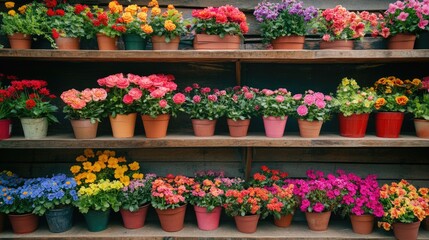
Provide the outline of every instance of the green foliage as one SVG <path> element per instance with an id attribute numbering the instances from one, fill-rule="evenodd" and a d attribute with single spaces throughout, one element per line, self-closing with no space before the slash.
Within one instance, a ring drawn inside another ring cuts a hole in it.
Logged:
<path id="1" fill-rule="evenodd" d="M 408 112 L 412 113 L 414 117 L 415 118 L 429 120 L 429 95 L 426 91 L 423 95 L 414 97 L 409 103 L 408 110 Z"/>
<path id="2" fill-rule="evenodd" d="M 159 36 L 165 36 L 165 40 L 168 44 L 172 39 L 179 37 L 187 32 L 185 25 L 182 15 L 182 13 L 178 12 L 175 8 L 169 9 L 165 12 L 163 14 L 153 15 L 153 11 L 151 16 L 149 25 L 152 27 L 153 31 L 152 35 Z"/>
<path id="3" fill-rule="evenodd" d="M 374 90 L 366 88 L 361 89 L 360 87 L 354 79 L 343 78 L 341 82 L 337 88 L 336 97 L 334 100 L 336 105 L 338 106 L 337 111 L 341 113 L 345 116 L 349 116 L 353 114 L 371 113 L 374 109 L 374 105 L 376 97 Z"/>

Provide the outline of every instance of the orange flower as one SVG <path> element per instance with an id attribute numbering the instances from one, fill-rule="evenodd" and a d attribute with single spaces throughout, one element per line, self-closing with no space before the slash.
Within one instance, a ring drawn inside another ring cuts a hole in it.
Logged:
<path id="1" fill-rule="evenodd" d="M 138 10 L 139 10 L 139 7 L 135 4 L 131 4 L 133 5 L 130 5 L 124 9 L 125 12 L 129 12 L 132 15 L 136 15 Z"/>
<path id="2" fill-rule="evenodd" d="M 121 19 L 122 17 L 123 22 L 127 24 L 132 22 L 133 20 L 134 22 L 134 19 L 132 15 L 133 14 L 129 12 L 125 12 L 124 14 L 123 12 Z"/>
<path id="3" fill-rule="evenodd" d="M 155 7 L 153 8 L 152 8 L 151 12 L 152 16 L 156 16 L 160 14 L 161 14 L 161 9 L 159 7 Z"/>
<path id="4" fill-rule="evenodd" d="M 147 13 L 145 12 L 139 12 L 137 15 L 137 16 L 142 22 L 146 22 L 147 20 Z"/>
<path id="5" fill-rule="evenodd" d="M 108 6 L 111 13 L 119 13 L 123 11 L 123 9 L 122 5 L 121 5 L 116 1 L 111 1 Z"/>
<path id="6" fill-rule="evenodd" d="M 150 7 L 158 7 L 159 5 L 157 0 L 151 0 L 148 5 Z"/>
<path id="7" fill-rule="evenodd" d="M 176 25 L 170 20 L 166 20 L 164 24 L 165 29 L 168 31 L 170 31 L 170 32 L 175 30 L 176 29 Z"/>
<path id="8" fill-rule="evenodd" d="M 375 103 L 375 108 L 378 110 L 379 109 L 387 103 L 387 101 L 383 98 L 378 98 Z"/>
<path id="9" fill-rule="evenodd" d="M 87 158 L 85 156 L 81 155 L 77 157 L 76 160 L 78 162 L 83 162 L 87 161 Z"/>
<path id="10" fill-rule="evenodd" d="M 174 5 L 170 4 L 169 4 L 167 8 L 170 10 L 175 9 Z"/>
<path id="11" fill-rule="evenodd" d="M 395 97 L 395 100 L 398 105 L 405 106 L 407 103 L 409 99 L 406 96 L 402 95 L 403 96 L 399 96 Z"/>

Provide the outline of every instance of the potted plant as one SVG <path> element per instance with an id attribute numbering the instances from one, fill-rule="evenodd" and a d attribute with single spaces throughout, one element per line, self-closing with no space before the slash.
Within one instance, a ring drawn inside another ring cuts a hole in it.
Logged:
<path id="1" fill-rule="evenodd" d="M 186 211 L 187 201 L 191 186 L 194 184 L 194 179 L 179 175 L 175 176 L 169 173 L 166 177 L 159 177 L 152 182 L 151 200 L 151 204 L 155 209 L 157 213 L 163 230 L 167 232 L 173 232 L 180 231 L 184 226 L 184 219 Z"/>
<path id="2" fill-rule="evenodd" d="M 414 124 L 416 131 L 416 135 L 421 138 L 429 138 L 429 94 L 427 88 L 427 80 L 422 83 L 422 91 L 418 93 L 418 95 L 411 99 L 407 108 L 408 112 L 412 113 L 414 118 Z"/>
<path id="3" fill-rule="evenodd" d="M 388 47 L 390 49 L 413 49 L 416 37 L 416 34 L 424 30 L 428 24 L 429 13 L 427 10 L 428 4 L 425 2 L 418 2 L 406 0 L 401 1 L 397 1 L 394 3 L 390 3 L 388 9 L 385 11 L 384 16 L 385 21 L 381 27 L 383 33 L 382 37 L 389 38 Z"/>
<path id="4" fill-rule="evenodd" d="M 148 7 L 140 7 L 135 4 L 133 4 L 126 7 L 122 13 L 119 21 L 124 23 L 126 28 L 126 32 L 122 36 L 124 41 L 125 49 L 128 50 L 144 50 L 146 47 L 146 43 L 148 38 L 148 34 L 153 32 L 146 33 L 148 26 L 149 28 L 148 21 Z"/>
<path id="5" fill-rule="evenodd" d="M 398 138 L 401 129 L 405 111 L 407 110 L 407 105 L 409 101 L 409 97 L 418 89 L 420 88 L 422 84 L 420 79 L 406 80 L 402 80 L 393 76 L 381 78 L 374 83 L 374 88 L 377 94 L 377 98 L 374 106 L 377 112 L 376 115 L 376 136 L 388 138 Z"/>
<path id="6" fill-rule="evenodd" d="M 308 90 L 303 94 L 296 94 L 292 96 L 294 108 L 295 108 L 293 114 L 298 120 L 299 129 L 301 137 L 310 138 L 314 138 L 320 136 L 320 131 L 324 121 L 329 120 L 333 111 L 336 106 L 331 95 L 326 95 L 320 92 L 315 92 L 312 90 Z"/>
<path id="7" fill-rule="evenodd" d="M 63 111 L 66 115 L 66 118 L 69 119 L 73 128 L 74 134 L 77 139 L 88 139 L 95 138 L 97 134 L 98 123 L 100 122 L 100 117 L 104 114 L 105 108 L 105 102 L 107 95 L 106 90 L 101 88 L 94 88 L 90 89 L 88 88 L 82 91 L 79 91 L 75 89 L 71 89 L 63 92 L 60 97 L 66 105 L 64 106 Z"/>
<path id="8" fill-rule="evenodd" d="M 346 187 L 345 185 L 346 192 L 343 196 L 341 203 L 340 211 L 343 216 L 349 215 L 352 224 L 352 228 L 355 233 L 362 234 L 370 234 L 373 230 L 375 217 L 379 218 L 384 215 L 383 207 L 380 201 L 380 194 L 379 196 L 380 189 L 375 175 L 369 175 L 365 178 L 362 178 L 353 173 L 346 173 L 343 171 L 338 170 L 338 178 L 343 179 L 346 183 Z"/>
<path id="9" fill-rule="evenodd" d="M 11 112 L 14 116 L 20 118 L 24 133 L 25 139 L 39 139 L 47 136 L 48 122 L 58 122 L 57 118 L 54 115 L 58 108 L 50 102 L 57 96 L 50 93 L 50 92 L 47 88 L 47 82 L 43 80 L 21 80 L 19 81 L 11 81 L 10 91 L 13 91 L 12 99 L 13 108 Z"/>
<path id="10" fill-rule="evenodd" d="M 0 202 L 3 204 L 0 204 L 0 232 L 2 232 L 5 224 L 4 224 L 6 220 L 6 213 L 8 206 L 5 202 L 8 201 L 10 202 L 11 198 L 7 193 L 11 191 L 12 188 L 17 188 L 17 187 L 22 185 L 25 180 L 21 178 L 16 174 L 10 171 L 6 170 L 2 170 L 0 173 L 0 189 L 1 189 L 3 193 L 0 197 Z"/>
<path id="11" fill-rule="evenodd" d="M 186 33 L 186 29 L 182 14 L 182 13 L 175 9 L 173 5 L 169 4 L 167 10 L 162 13 L 162 11 L 159 6 L 157 0 L 151 0 L 148 7 L 152 7 L 150 19 L 149 23 L 150 29 L 149 27 L 145 27 L 144 31 L 151 36 L 153 50 L 176 50 L 179 48 L 180 38 L 182 34 Z"/>
<path id="12" fill-rule="evenodd" d="M 120 193 L 119 198 L 121 203 L 121 207 L 120 211 L 123 221 L 125 228 L 131 229 L 135 229 L 143 227 L 146 219 L 147 211 L 150 205 L 151 197 L 151 193 L 152 181 L 156 178 L 156 174 L 146 174 L 143 179 L 138 179 L 130 181 L 129 185 L 123 187 Z"/>
<path id="13" fill-rule="evenodd" d="M 290 115 L 293 111 L 293 100 L 291 96 L 291 92 L 284 88 L 280 88 L 276 90 L 263 89 L 258 96 L 260 111 L 263 117 L 265 132 L 266 137 L 278 138 L 283 137 L 284 132 L 289 113 Z"/>
<path id="14" fill-rule="evenodd" d="M 360 138 L 365 136 L 369 115 L 373 111 L 376 98 L 374 90 L 370 88 L 361 88 L 353 78 L 343 78 L 341 82 L 337 87 L 335 99 L 338 113 L 340 131 L 340 135 L 346 137 L 351 137 Z"/>
<path id="15" fill-rule="evenodd" d="M 34 213 L 40 216 L 45 215 L 50 232 L 57 233 L 64 232 L 72 228 L 73 222 L 72 220 L 73 216 L 73 204 L 78 198 L 76 188 L 76 181 L 72 178 L 68 177 L 64 174 L 58 174 L 51 177 L 42 178 L 38 178 L 37 190 L 39 194 L 33 199 L 34 209 L 33 213 Z"/>
<path id="16" fill-rule="evenodd" d="M 417 188 L 415 187 L 407 181 L 402 179 L 400 182 L 393 182 L 390 184 L 384 184 L 381 188 L 380 193 L 380 197 L 384 210 L 384 215 L 377 225 L 387 231 L 393 228 L 394 234 L 397 239 L 417 239 L 419 227 L 422 220 L 424 220 L 427 215 L 428 203 L 418 192 Z"/>
<path id="17" fill-rule="evenodd" d="M 245 233 L 252 233 L 256 232 L 259 218 L 265 218 L 268 214 L 265 207 L 269 199 L 269 193 L 266 189 L 257 187 L 248 187 L 250 188 L 239 190 L 235 189 L 231 189 L 227 190 L 225 194 L 226 198 L 224 205 L 225 211 L 228 216 L 234 217 L 236 225 L 238 231 Z"/>
<path id="18" fill-rule="evenodd" d="M 226 94 L 220 96 L 220 100 L 225 107 L 225 116 L 226 116 L 230 134 L 231 137 L 243 137 L 247 136 L 248 129 L 250 124 L 250 120 L 253 116 L 257 115 L 258 103 L 256 99 L 257 95 L 258 89 L 253 88 L 245 86 L 241 87 L 237 86 L 235 87 L 226 89 Z"/>
<path id="19" fill-rule="evenodd" d="M 8 86 L 4 86 L 4 79 L 8 79 L 12 76 L 5 76 L 4 74 L 0 74 L 0 140 L 9 138 L 11 135 L 12 123 L 10 118 L 12 117 L 11 111 L 13 107 L 12 102 L 13 98 L 12 100 L 13 89 L 9 88 Z"/>
<path id="20" fill-rule="evenodd" d="M 185 101 L 185 95 L 181 93 L 176 93 L 177 85 L 174 81 L 175 79 L 174 75 L 160 74 L 153 74 L 148 76 L 144 76 L 136 80 L 141 92 L 141 96 L 137 103 L 137 110 L 142 116 L 145 132 L 147 138 L 161 138 L 166 136 L 170 117 L 171 116 L 175 117 L 177 113 L 182 109 L 182 105 Z"/>
<path id="21" fill-rule="evenodd" d="M 225 111 L 225 107 L 219 99 L 219 95 L 226 95 L 226 91 L 221 91 L 207 87 L 201 87 L 196 82 L 191 86 L 189 86 L 184 89 L 186 100 L 183 107 L 185 112 L 188 114 L 191 119 L 195 136 L 206 137 L 214 135 L 217 119 L 223 116 Z"/>
<path id="22" fill-rule="evenodd" d="M 270 192 L 270 197 L 266 207 L 269 214 L 274 216 L 274 224 L 279 227 L 289 227 L 292 221 L 292 219 L 299 202 L 297 198 L 293 193 L 294 189 L 294 184 L 288 184 L 280 185 L 274 184 L 266 189 Z"/>
<path id="23" fill-rule="evenodd" d="M 264 165 L 261 167 L 259 172 L 254 173 L 252 178 L 249 182 L 249 186 L 256 187 L 262 187 L 260 188 L 270 187 L 274 185 L 275 184 L 279 186 L 282 186 L 287 178 L 289 173 L 281 171 L 277 169 L 271 169 Z"/>
<path id="24" fill-rule="evenodd" d="M 249 28 L 247 23 L 245 14 L 235 7 L 231 5 L 226 5 L 218 7 L 209 7 L 198 10 L 193 10 L 192 15 L 192 25 L 191 30 L 195 30 L 195 36 L 193 45 L 195 50 L 214 49 L 224 49 L 231 50 L 240 49 L 241 37 L 248 32 Z"/>
<path id="25" fill-rule="evenodd" d="M 264 1 L 257 5 L 253 14 L 258 22 L 260 23 L 261 34 L 264 43 L 271 43 L 273 49 L 303 49 L 304 47 L 305 36 L 307 33 L 311 24 L 312 19 L 316 17 L 318 13 L 317 9 L 314 6 L 304 7 L 302 2 L 298 0 L 287 0 L 279 3 L 275 3 Z"/>

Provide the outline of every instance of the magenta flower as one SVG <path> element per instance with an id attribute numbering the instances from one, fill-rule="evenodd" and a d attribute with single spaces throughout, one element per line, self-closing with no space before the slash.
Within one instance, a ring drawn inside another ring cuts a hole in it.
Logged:
<path id="1" fill-rule="evenodd" d="M 402 12 L 398 15 L 397 19 L 404 22 L 405 20 L 406 22 L 408 15 L 409 17 L 409 14 L 404 12 Z"/>
<path id="2" fill-rule="evenodd" d="M 193 102 L 196 103 L 200 103 L 201 101 L 201 97 L 199 95 L 195 95 L 193 98 Z"/>
<path id="3" fill-rule="evenodd" d="M 297 111 L 298 115 L 303 116 L 307 115 L 308 113 L 308 108 L 304 105 L 300 105 L 297 109 Z"/>
<path id="4" fill-rule="evenodd" d="M 324 205 L 321 203 L 319 202 L 315 204 L 313 209 L 314 209 L 315 212 L 319 213 L 323 211 L 324 209 Z"/>

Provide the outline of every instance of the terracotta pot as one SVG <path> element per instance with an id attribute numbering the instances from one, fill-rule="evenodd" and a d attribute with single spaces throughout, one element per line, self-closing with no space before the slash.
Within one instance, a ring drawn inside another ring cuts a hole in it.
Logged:
<path id="1" fill-rule="evenodd" d="M 359 138 L 361 138 L 365 136 L 369 117 L 370 113 L 354 114 L 346 117 L 342 113 L 338 114 L 339 121 L 340 135 L 344 137 Z"/>
<path id="2" fill-rule="evenodd" d="M 218 229 L 222 208 L 220 207 L 216 207 L 210 212 L 208 212 L 206 207 L 202 207 L 194 206 L 194 210 L 196 215 L 198 227 L 199 229 L 207 231 Z"/>
<path id="3" fill-rule="evenodd" d="M 285 228 L 290 226 L 293 218 L 293 214 L 290 214 L 286 215 L 280 217 L 282 218 L 277 219 L 279 218 L 274 217 L 274 223 L 276 226 Z"/>
<path id="4" fill-rule="evenodd" d="M 145 221 L 150 204 L 145 204 L 147 205 L 142 206 L 136 211 L 132 212 L 128 210 L 122 209 L 120 211 L 123 221 L 124 227 L 128 229 L 136 229 L 144 227 Z"/>
<path id="5" fill-rule="evenodd" d="M 424 229 L 428 231 L 429 231 L 429 217 L 427 217 L 422 221 L 423 227 Z"/>
<path id="6" fill-rule="evenodd" d="M 198 137 L 209 137 L 214 135 L 215 129 L 216 124 L 217 120 L 207 120 L 195 119 L 191 119 L 194 132 L 194 135 Z"/>
<path id="7" fill-rule="evenodd" d="M 115 118 L 111 116 L 109 116 L 110 121 L 112 129 L 113 137 L 118 138 L 130 138 L 134 136 L 134 132 L 137 114 L 138 113 L 131 113 L 126 115 L 124 114 L 117 114 Z"/>
<path id="8" fill-rule="evenodd" d="M 243 233 L 252 233 L 256 232 L 259 219 L 260 215 L 248 215 L 246 216 L 234 216 L 234 218 L 237 230 Z"/>
<path id="9" fill-rule="evenodd" d="M 42 117 L 44 118 L 34 118 L 36 119 L 30 118 L 20 118 L 21 123 L 23 130 L 25 139 L 39 139 L 44 138 L 47 136 L 48 126 L 48 122 L 47 117 Z"/>
<path id="10" fill-rule="evenodd" d="M 56 44 L 59 50 L 79 50 L 80 48 L 80 39 L 75 37 L 57 37 L 59 38 L 55 39 Z"/>
<path id="11" fill-rule="evenodd" d="M 15 33 L 11 35 L 8 35 L 9 42 L 12 49 L 31 49 L 31 36 L 26 34 L 19 33 Z"/>
<path id="12" fill-rule="evenodd" d="M 265 134 L 267 137 L 274 138 L 279 138 L 283 137 L 285 128 L 286 126 L 287 118 L 289 117 L 285 116 L 284 116 L 282 120 L 281 117 L 263 117 L 263 121 L 265 130 Z"/>
<path id="13" fill-rule="evenodd" d="M 240 36 L 230 35 L 225 35 L 222 39 L 220 36 L 216 35 L 200 34 L 196 34 L 194 39 L 193 44 L 195 50 L 236 50 L 240 49 L 240 46 L 241 40 Z"/>
<path id="14" fill-rule="evenodd" d="M 413 223 L 394 223 L 392 224 L 394 235 L 397 240 L 413 240 L 417 239 L 420 225 L 421 222 L 415 222 Z"/>
<path id="15" fill-rule="evenodd" d="M 310 230 L 315 231 L 324 231 L 328 229 L 329 222 L 331 214 L 331 212 L 324 212 L 320 213 L 312 212 L 305 212 L 307 223 Z"/>
<path id="16" fill-rule="evenodd" d="M 166 137 L 170 116 L 171 115 L 165 114 L 161 115 L 160 115 L 155 118 L 153 118 L 149 115 L 141 115 L 145 131 L 146 137 L 149 138 L 161 138 Z"/>
<path id="17" fill-rule="evenodd" d="M 273 49 L 284 49 L 297 50 L 301 50 L 304 48 L 305 36 L 298 36 L 292 35 L 294 36 L 286 36 L 280 37 L 271 41 L 271 45 L 273 46 Z"/>
<path id="18" fill-rule="evenodd" d="M 323 50 L 329 50 L 327 49 L 336 50 L 353 50 L 354 42 L 353 40 L 342 40 L 326 41 L 322 40 L 320 43 L 320 49 Z"/>
<path id="19" fill-rule="evenodd" d="M 414 44 L 416 39 L 416 35 L 414 34 L 398 34 L 394 36 L 391 36 L 388 41 L 388 49 L 412 49 L 414 48 Z"/>
<path id="20" fill-rule="evenodd" d="M 38 227 L 39 217 L 33 214 L 18 214 L 20 215 L 9 214 L 8 216 L 12 227 L 13 232 L 17 234 L 22 234 L 34 232 Z"/>
<path id="21" fill-rule="evenodd" d="M 188 205 L 184 205 L 173 209 L 164 209 L 166 210 L 155 209 L 158 215 L 161 225 L 161 227 L 164 231 L 169 232 L 176 232 L 182 230 L 184 226 L 184 219 L 186 211 L 186 206 Z"/>
<path id="22" fill-rule="evenodd" d="M 243 137 L 247 136 L 248 130 L 250 123 L 250 119 L 241 120 L 237 120 L 235 121 L 231 119 L 227 119 L 228 129 L 229 127 L 229 132 L 231 137 Z"/>
<path id="23" fill-rule="evenodd" d="M 97 38 L 98 48 L 100 50 L 117 50 L 117 37 L 112 38 L 100 33 L 98 33 L 96 34 Z"/>
<path id="24" fill-rule="evenodd" d="M 376 137 L 391 138 L 398 138 L 400 133 L 404 117 L 404 113 L 398 112 L 378 112 L 375 117 L 376 117 Z"/>
<path id="25" fill-rule="evenodd" d="M 320 133 L 323 123 L 323 121 L 310 121 L 299 119 L 298 120 L 299 129 L 300 133 L 300 136 L 304 138 L 315 138 L 319 137 Z"/>
<path id="26" fill-rule="evenodd" d="M 429 120 L 419 119 L 414 119 L 414 123 L 416 131 L 416 133 L 417 137 L 424 138 L 429 138 Z"/>
<path id="27" fill-rule="evenodd" d="M 12 127 L 12 123 L 10 119 L 0 119 L 0 140 L 10 138 L 11 134 Z"/>
<path id="28" fill-rule="evenodd" d="M 353 232 L 360 234 L 368 234 L 372 233 L 375 219 L 373 215 L 369 214 L 361 215 L 356 215 L 352 214 L 351 216 L 350 214 L 350 218 L 352 226 Z"/>
<path id="29" fill-rule="evenodd" d="M 152 36 L 151 38 L 152 42 L 153 50 L 178 50 L 180 41 L 180 37 L 177 37 L 173 39 L 171 39 L 169 43 L 165 42 L 165 36 Z"/>
<path id="30" fill-rule="evenodd" d="M 81 119 L 77 120 L 70 120 L 73 130 L 76 139 L 91 139 L 96 138 L 98 126 L 98 121 L 94 122 L 96 123 L 91 123 L 91 119 Z"/>

